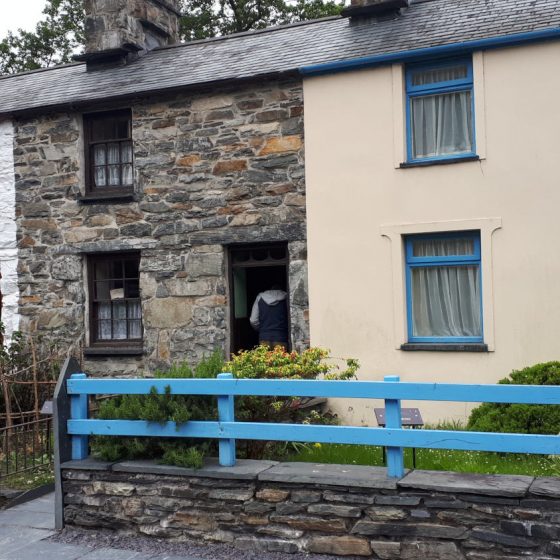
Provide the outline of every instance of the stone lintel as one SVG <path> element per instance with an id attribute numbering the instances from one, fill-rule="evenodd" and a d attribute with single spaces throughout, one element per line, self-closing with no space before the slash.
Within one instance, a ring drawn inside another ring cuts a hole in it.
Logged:
<path id="1" fill-rule="evenodd" d="M 98 460 L 93 457 L 89 457 L 83 460 L 74 460 L 65 462 L 61 464 L 61 470 L 80 470 L 103 471 L 109 471 L 114 463 L 105 461 Z"/>
<path id="2" fill-rule="evenodd" d="M 560 498 L 560 477 L 537 477 L 531 485 L 529 489 L 529 493 L 534 495 L 552 498 Z"/>
<path id="3" fill-rule="evenodd" d="M 416 470 L 411 472 L 398 482 L 399 487 L 443 492 L 462 493 L 468 493 L 491 496 L 512 497 L 525 497 L 535 477 L 512 475 L 493 475 L 437 471 Z"/>
<path id="4" fill-rule="evenodd" d="M 383 489 L 397 489 L 397 481 L 387 477 L 387 470 L 383 467 L 374 467 L 354 465 L 342 465 L 307 463 L 284 462 L 263 472 L 258 477 L 259 481 L 312 484 L 362 488 Z"/>
<path id="5" fill-rule="evenodd" d="M 62 244 L 52 250 L 52 254 L 57 255 L 107 252 L 130 251 L 136 251 L 144 249 L 153 249 L 158 247 L 158 240 L 144 239 L 137 239 L 139 240 L 121 241 L 123 240 L 88 242 L 69 244 Z"/>
<path id="6" fill-rule="evenodd" d="M 127 461 L 114 464 L 111 469 L 115 472 L 123 472 L 180 476 L 223 479 L 228 480 L 256 480 L 258 475 L 264 471 L 278 464 L 274 461 L 244 460 L 238 460 L 235 466 L 231 467 L 223 467 L 218 464 L 218 460 L 214 458 L 205 459 L 205 465 L 199 469 L 186 468 L 169 465 L 160 464 L 154 461 Z"/>

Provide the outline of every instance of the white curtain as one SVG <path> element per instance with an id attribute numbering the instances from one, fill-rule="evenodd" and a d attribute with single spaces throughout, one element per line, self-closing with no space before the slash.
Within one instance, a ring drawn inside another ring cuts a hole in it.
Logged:
<path id="1" fill-rule="evenodd" d="M 97 338 L 100 340 L 111 340 L 138 339 L 142 337 L 141 308 L 141 303 L 138 301 L 130 301 L 126 302 L 123 300 L 98 304 L 98 333 Z M 127 321 L 128 323 L 128 337 L 127 334 Z"/>
<path id="2" fill-rule="evenodd" d="M 106 186 L 107 182 L 105 165 L 106 163 L 106 150 L 105 145 L 96 145 L 94 148 L 94 152 L 95 186 L 100 187 Z"/>
<path id="3" fill-rule="evenodd" d="M 473 147 L 472 128 L 472 100 L 470 91 L 457 92 L 431 95 L 411 98 L 412 148 L 412 154 L 414 158 L 422 158 L 458 154 L 472 151 Z M 437 68 L 414 72 L 412 76 L 412 86 L 419 86 L 460 79 L 467 77 L 467 68 L 465 64 L 451 67 Z"/>
<path id="4" fill-rule="evenodd" d="M 414 337 L 482 337 L 481 299 L 479 265 L 475 264 L 459 266 L 446 266 L 416 267 L 412 269 L 412 329 Z M 414 256 L 426 256 L 466 255 L 474 253 L 474 243 L 472 239 L 459 239 L 421 240 L 414 242 L 413 249 Z"/>

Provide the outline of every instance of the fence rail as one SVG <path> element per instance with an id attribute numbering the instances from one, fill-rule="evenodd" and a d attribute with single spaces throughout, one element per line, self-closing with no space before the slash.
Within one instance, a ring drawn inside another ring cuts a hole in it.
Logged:
<path id="1" fill-rule="evenodd" d="M 67 423 L 67 433 L 71 436 L 72 458 L 78 460 L 86 458 L 88 454 L 88 435 L 161 437 L 214 438 L 219 440 L 220 465 L 233 466 L 236 460 L 235 443 L 236 439 L 380 445 L 387 448 L 388 477 L 402 477 L 404 473 L 404 447 L 547 454 L 560 454 L 560 436 L 469 432 L 437 430 L 408 430 L 401 427 L 401 399 L 438 401 L 540 404 L 560 405 L 560 386 L 472 385 L 461 384 L 401 383 L 397 376 L 387 376 L 383 382 L 337 381 L 318 381 L 237 380 L 230 374 L 220 374 L 217 379 L 202 380 L 198 379 L 88 379 L 84 373 L 76 373 L 67 380 L 67 393 L 70 399 L 71 416 Z M 384 428 L 236 422 L 234 416 L 234 397 L 250 396 L 302 397 L 320 397 L 384 399 L 386 411 L 386 424 Z M 174 422 L 158 423 L 139 420 L 101 420 L 88 418 L 88 395 L 103 394 L 149 394 L 154 387 L 160 395 L 169 390 L 171 395 L 212 395 L 218 397 L 218 421 L 191 421 L 178 425 Z"/>

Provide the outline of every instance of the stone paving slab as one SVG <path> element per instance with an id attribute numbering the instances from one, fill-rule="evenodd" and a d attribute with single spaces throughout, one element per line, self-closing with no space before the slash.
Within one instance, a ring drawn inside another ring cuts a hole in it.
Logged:
<path id="1" fill-rule="evenodd" d="M 82 460 L 74 460 L 65 462 L 61 464 L 61 469 L 86 470 L 91 470 L 106 471 L 110 470 L 114 462 L 109 462 L 98 460 L 92 457 L 87 458 Z"/>
<path id="2" fill-rule="evenodd" d="M 36 560 L 40 559 L 45 560 L 77 560 L 83 556 L 86 549 L 83 547 L 72 545 L 39 541 L 8 552 L 1 548 L 0 560 Z"/>
<path id="3" fill-rule="evenodd" d="M 24 512 L 22 511 L 35 512 L 49 514 L 54 514 L 54 495 L 51 495 L 47 498 L 41 498 L 24 503 L 13 507 L 8 510 L 11 512 Z"/>
<path id="4" fill-rule="evenodd" d="M 16 526 L 33 528 L 54 530 L 54 508 L 48 513 L 34 511 L 20 510 L 13 509 L 6 510 L 0 514 L 0 525 L 9 526 Z"/>
<path id="5" fill-rule="evenodd" d="M 539 477 L 534 480 L 529 489 L 529 491 L 531 494 L 553 498 L 560 498 L 560 477 Z"/>
<path id="6" fill-rule="evenodd" d="M 37 529 L 25 527 L 20 527 L 6 526 L 0 524 L 0 555 L 10 555 L 12 551 L 16 550 L 31 543 L 47 538 L 54 534 L 54 531 L 43 529 Z"/>
<path id="7" fill-rule="evenodd" d="M 406 475 L 397 485 L 402 488 L 406 488 L 456 493 L 471 493 L 480 495 L 510 497 L 525 497 L 535 477 L 516 475 L 494 475 L 437 471 L 415 470 Z"/>
<path id="8" fill-rule="evenodd" d="M 397 479 L 388 479 L 386 468 L 354 465 L 344 465 L 286 462 L 277 465 L 259 474 L 258 479 L 262 481 L 294 483 L 305 483 L 379 489 L 397 489 Z"/>
<path id="9" fill-rule="evenodd" d="M 111 469 L 115 472 L 127 472 L 153 474 L 180 476 L 190 476 L 210 478 L 249 480 L 255 480 L 259 474 L 279 463 L 272 461 L 242 460 L 238 460 L 235 466 L 231 467 L 224 467 L 220 466 L 217 459 L 208 459 L 202 468 L 198 469 L 186 468 L 159 464 L 154 461 L 127 461 L 114 464 Z"/>

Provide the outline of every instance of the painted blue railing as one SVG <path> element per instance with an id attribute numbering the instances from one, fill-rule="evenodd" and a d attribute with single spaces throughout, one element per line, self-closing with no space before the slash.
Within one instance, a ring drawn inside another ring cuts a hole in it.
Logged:
<path id="1" fill-rule="evenodd" d="M 436 401 L 514 403 L 560 405 L 560 386 L 478 385 L 419 383 L 400 383 L 398 376 L 387 376 L 383 382 L 354 381 L 338 381 L 238 380 L 228 373 L 219 374 L 217 379 L 94 379 L 80 373 L 72 375 L 67 384 L 67 391 L 71 401 L 71 418 L 68 422 L 68 432 L 72 440 L 72 458 L 78 460 L 88 457 L 88 435 L 208 438 L 219 438 L 219 461 L 222 466 L 234 466 L 236 459 L 236 439 L 379 445 L 387 447 L 388 477 L 402 477 L 404 473 L 404 447 L 543 454 L 560 454 L 560 436 L 403 429 L 401 423 L 401 399 Z M 234 396 L 317 397 L 375 399 L 384 399 L 386 409 L 386 428 L 236 422 L 234 415 Z M 153 387 L 162 395 L 168 386 L 173 395 L 210 395 L 218 398 L 218 421 L 191 421 L 178 425 L 174 422 L 158 423 L 139 420 L 110 420 L 88 419 L 88 395 L 103 394 L 149 394 Z"/>

